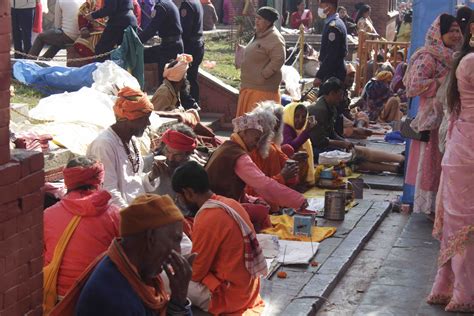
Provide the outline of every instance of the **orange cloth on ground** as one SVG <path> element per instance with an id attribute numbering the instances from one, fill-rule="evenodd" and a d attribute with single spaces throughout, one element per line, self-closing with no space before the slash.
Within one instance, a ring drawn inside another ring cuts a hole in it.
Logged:
<path id="1" fill-rule="evenodd" d="M 297 236 L 293 235 L 294 218 L 287 215 L 282 215 L 280 216 L 270 216 L 273 227 L 262 231 L 261 234 L 267 234 L 274 235 L 279 237 L 279 239 L 286 240 L 302 241 L 309 242 L 307 241 L 319 242 L 334 235 L 337 229 L 336 227 L 322 227 L 316 226 L 312 228 L 312 237 L 301 236 Z"/>
<path id="2" fill-rule="evenodd" d="M 267 101 L 274 101 L 280 104 L 281 98 L 279 91 L 272 92 L 256 90 L 252 89 L 245 88 L 240 90 L 237 109 L 236 117 L 242 116 L 244 114 L 252 111 L 256 106 L 258 102 Z"/>
<path id="3" fill-rule="evenodd" d="M 203 284 L 211 291 L 212 295 L 208 311 L 213 314 L 236 314 L 240 315 L 257 314 L 263 311 L 264 303 L 260 296 L 260 278 L 252 278 L 245 266 L 244 249 L 244 241 L 240 227 L 234 219 L 224 210 L 220 208 L 205 210 L 195 218 L 193 230 L 193 247 L 192 251 L 198 253 L 193 265 L 193 271 L 192 280 Z M 249 226 L 253 228 L 248 214 L 237 201 L 213 194 L 211 198 L 229 205 L 242 217 Z"/>
<path id="4" fill-rule="evenodd" d="M 120 120 L 135 120 L 140 118 L 150 113 L 154 110 L 153 104 L 151 102 L 148 98 L 146 94 L 139 90 L 135 90 L 129 87 L 124 87 L 119 91 L 117 99 L 113 108 L 115 116 Z"/>
<path id="5" fill-rule="evenodd" d="M 57 289 L 58 295 L 64 296 L 81 274 L 98 255 L 106 251 L 111 241 L 119 235 L 119 224 L 120 220 L 118 207 L 109 204 L 110 194 L 105 191 L 92 192 L 80 192 L 74 191 L 69 193 L 59 202 L 44 211 L 44 266 L 48 265 L 52 260 L 54 249 L 65 228 L 76 215 L 82 216 L 81 221 L 72 236 L 64 254 L 58 276 Z"/>

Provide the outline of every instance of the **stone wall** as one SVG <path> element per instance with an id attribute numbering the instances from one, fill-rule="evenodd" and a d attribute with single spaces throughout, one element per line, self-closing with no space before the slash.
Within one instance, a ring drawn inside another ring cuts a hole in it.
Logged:
<path id="1" fill-rule="evenodd" d="M 10 35 L 11 29 L 9 1 L 0 1 L 0 67 L 0 315 L 14 316 L 19 315 L 42 315 L 42 290 L 43 280 L 42 276 L 43 258 L 43 200 L 40 188 L 44 185 L 43 155 L 37 152 L 17 151 L 10 153 L 9 142 L 9 136 L 10 60 Z"/>

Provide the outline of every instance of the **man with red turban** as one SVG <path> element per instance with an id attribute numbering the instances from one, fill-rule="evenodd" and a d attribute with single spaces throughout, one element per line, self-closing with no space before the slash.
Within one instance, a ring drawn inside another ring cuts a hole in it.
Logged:
<path id="1" fill-rule="evenodd" d="M 101 163 L 87 157 L 78 157 L 71 160 L 63 171 L 65 184 L 68 191 L 61 201 L 45 210 L 44 215 L 44 241 L 45 245 L 44 254 L 45 276 L 44 299 L 45 314 L 57 303 L 58 299 L 64 296 L 83 272 L 95 258 L 106 250 L 113 239 L 119 236 L 119 210 L 117 206 L 110 204 L 111 195 L 106 191 L 101 189 L 104 178 L 104 169 Z M 69 240 L 64 240 L 67 235 L 73 233 Z"/>
<path id="2" fill-rule="evenodd" d="M 117 120 L 117 122 L 100 134 L 89 146 L 88 151 L 88 155 L 96 157 L 104 164 L 105 173 L 104 188 L 109 191 L 115 204 L 122 208 L 128 206 L 131 201 L 137 196 L 146 192 L 151 192 L 155 190 L 157 185 L 155 182 L 159 175 L 157 166 L 153 166 L 152 171 L 146 175 L 143 171 L 144 162 L 135 141 L 135 137 L 141 137 L 150 123 L 149 118 L 154 107 L 148 99 L 146 94 L 139 90 L 135 90 L 129 87 L 125 87 L 119 91 L 117 99 L 113 109 Z"/>

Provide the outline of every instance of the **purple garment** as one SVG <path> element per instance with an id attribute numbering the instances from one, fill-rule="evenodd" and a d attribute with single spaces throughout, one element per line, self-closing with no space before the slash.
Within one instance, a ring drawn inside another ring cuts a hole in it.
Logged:
<path id="1" fill-rule="evenodd" d="M 283 135 L 283 145 L 286 144 L 290 145 L 294 150 L 295 152 L 299 151 L 300 147 L 309 139 L 309 134 L 305 129 L 298 137 L 297 133 L 290 125 L 284 124 Z"/>
<path id="2" fill-rule="evenodd" d="M 141 24 L 141 29 L 145 29 L 152 19 L 151 15 L 154 8 L 155 1 L 153 0 L 139 0 L 140 6 L 142 11 Z"/>
<path id="3" fill-rule="evenodd" d="M 407 66 L 407 64 L 403 62 L 396 66 L 395 74 L 392 80 L 390 87 L 393 92 L 396 93 L 401 89 L 401 90 L 405 90 L 405 86 L 403 84 L 403 78 L 405 74 Z"/>

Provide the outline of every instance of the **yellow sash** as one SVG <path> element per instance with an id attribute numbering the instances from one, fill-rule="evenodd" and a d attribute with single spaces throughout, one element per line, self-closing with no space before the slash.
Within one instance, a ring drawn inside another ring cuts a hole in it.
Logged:
<path id="1" fill-rule="evenodd" d="M 71 238 L 81 219 L 81 216 L 74 216 L 65 229 L 58 242 L 54 250 L 52 261 L 48 265 L 43 268 L 43 273 L 44 277 L 43 284 L 43 314 L 48 315 L 57 302 L 57 280 L 59 269 L 61 265 L 64 253 Z"/>

